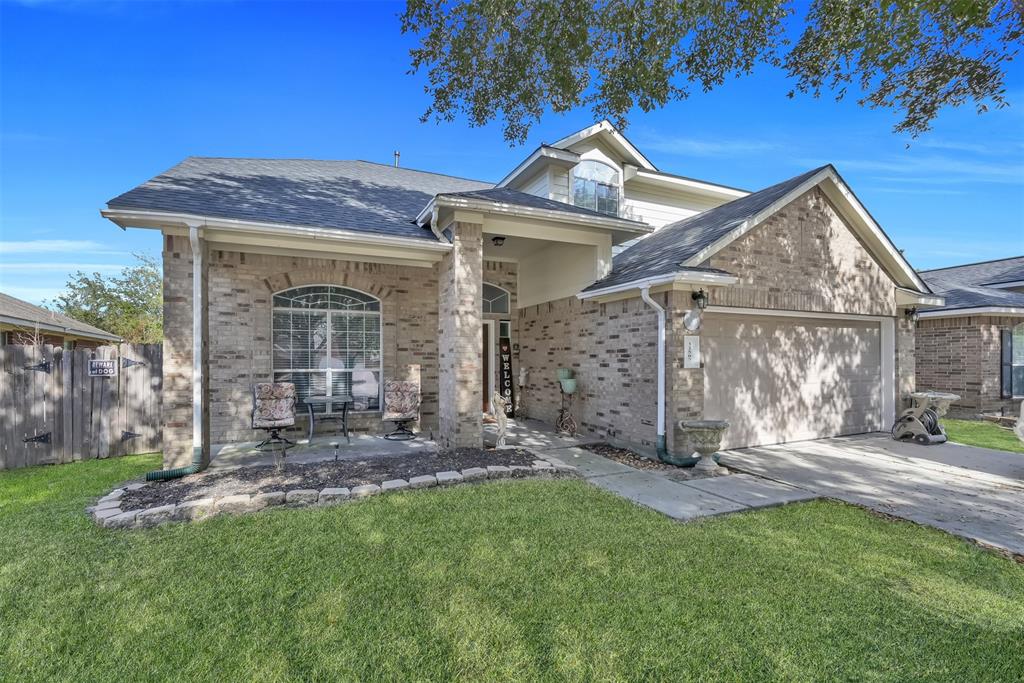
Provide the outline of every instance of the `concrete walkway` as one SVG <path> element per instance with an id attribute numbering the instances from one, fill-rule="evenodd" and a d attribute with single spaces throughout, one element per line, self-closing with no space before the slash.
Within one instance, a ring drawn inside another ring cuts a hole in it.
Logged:
<path id="1" fill-rule="evenodd" d="M 947 443 L 933 446 L 894 442 L 888 435 L 867 435 L 856 437 L 844 437 L 722 452 L 721 463 L 730 467 L 797 486 L 821 495 L 857 504 L 1020 554 L 1024 551 L 1024 455 Z"/>
<path id="2" fill-rule="evenodd" d="M 567 464 L 575 466 L 588 482 L 679 520 L 683 520 L 780 505 L 817 498 L 816 494 L 791 486 L 747 474 L 736 474 L 728 476 L 681 481 L 673 479 L 659 472 L 639 470 L 608 459 L 581 448 L 571 447 L 547 451 L 545 455 L 554 456 Z"/>

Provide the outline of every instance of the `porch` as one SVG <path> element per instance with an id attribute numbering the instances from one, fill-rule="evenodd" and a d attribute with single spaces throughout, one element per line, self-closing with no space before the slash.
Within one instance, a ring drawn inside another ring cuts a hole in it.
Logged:
<path id="1" fill-rule="evenodd" d="M 393 441 L 376 434 L 353 434 L 350 444 L 343 435 L 327 433 L 299 439 L 287 450 L 286 463 L 306 464 L 330 461 L 354 461 L 375 458 L 403 457 L 439 453 L 440 446 L 426 434 L 420 434 L 414 439 L 403 441 Z M 599 441 L 591 438 L 567 436 L 557 433 L 553 426 L 538 420 L 524 418 L 509 420 L 506 435 L 506 446 L 527 448 L 539 451 L 574 447 Z M 270 450 L 257 450 L 258 441 L 243 441 L 213 445 L 211 451 L 210 470 L 274 464 L 275 454 Z M 493 448 L 497 438 L 496 424 L 483 423 L 482 440 L 485 448 Z M 289 438 L 295 437 L 295 433 L 288 432 Z"/>

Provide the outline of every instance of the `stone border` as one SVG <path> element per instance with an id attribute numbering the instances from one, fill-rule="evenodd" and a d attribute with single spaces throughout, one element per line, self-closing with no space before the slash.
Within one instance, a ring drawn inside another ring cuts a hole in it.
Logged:
<path id="1" fill-rule="evenodd" d="M 348 488 L 300 489 L 252 494 L 239 494 L 190 500 L 179 503 L 126 511 L 121 508 L 121 499 L 126 491 L 146 487 L 149 483 L 135 483 L 116 489 L 102 498 L 86 510 L 97 524 L 106 528 L 135 528 L 150 527 L 171 522 L 188 522 L 201 520 L 220 514 L 246 514 L 272 507 L 283 506 L 294 508 L 314 506 L 326 506 L 352 500 L 356 500 L 394 491 L 439 487 L 490 480 L 533 477 L 550 478 L 561 476 L 578 476 L 577 468 L 557 458 L 540 454 L 521 447 L 538 458 L 530 465 L 495 465 L 467 468 L 460 471 L 446 471 L 404 479 L 395 479 Z"/>

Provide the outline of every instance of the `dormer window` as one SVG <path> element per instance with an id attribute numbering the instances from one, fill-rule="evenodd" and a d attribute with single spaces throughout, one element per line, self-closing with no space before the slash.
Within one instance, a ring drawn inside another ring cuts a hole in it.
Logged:
<path id="1" fill-rule="evenodd" d="M 619 174 L 615 169 L 601 162 L 590 160 L 583 160 L 573 168 L 573 204 L 582 207 L 614 216 L 619 216 Z"/>

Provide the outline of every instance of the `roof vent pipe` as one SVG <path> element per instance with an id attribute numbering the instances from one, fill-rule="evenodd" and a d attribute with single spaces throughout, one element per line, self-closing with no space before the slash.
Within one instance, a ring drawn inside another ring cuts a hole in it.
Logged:
<path id="1" fill-rule="evenodd" d="M 396 150 L 394 152 L 394 165 L 396 168 L 399 167 L 400 163 L 400 151 Z"/>
<path id="2" fill-rule="evenodd" d="M 665 422 L 666 404 L 665 397 L 665 372 L 666 316 L 665 309 L 651 298 L 649 286 L 644 286 L 641 290 L 641 297 L 645 303 L 655 310 L 658 319 L 657 358 L 657 455 L 660 460 L 664 461 L 667 456 Z"/>

